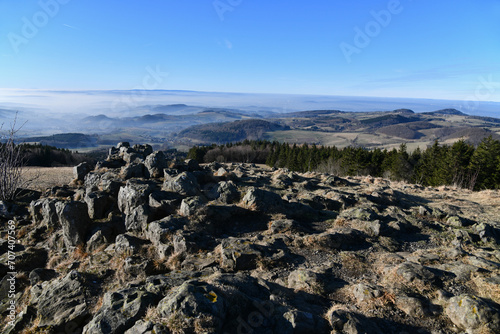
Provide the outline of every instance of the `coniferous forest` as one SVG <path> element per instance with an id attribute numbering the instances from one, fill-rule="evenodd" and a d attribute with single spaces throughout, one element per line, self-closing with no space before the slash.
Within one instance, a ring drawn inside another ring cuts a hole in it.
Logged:
<path id="1" fill-rule="evenodd" d="M 313 171 L 333 174 L 340 176 L 353 176 L 370 175 L 374 177 L 383 177 L 398 181 L 404 181 L 429 186 L 449 185 L 473 190 L 494 189 L 500 188 L 500 141 L 494 139 L 490 136 L 485 138 L 476 146 L 468 143 L 462 139 L 451 145 L 444 145 L 436 142 L 425 150 L 417 149 L 410 153 L 404 143 L 397 149 L 368 149 L 360 147 L 348 147 L 344 148 L 310 145 L 292 145 L 285 143 L 262 141 L 252 141 L 246 140 L 242 142 L 207 146 L 196 146 L 190 149 L 187 157 L 202 162 L 240 162 L 265 164 L 272 167 L 286 168 L 292 171 L 302 172 Z"/>

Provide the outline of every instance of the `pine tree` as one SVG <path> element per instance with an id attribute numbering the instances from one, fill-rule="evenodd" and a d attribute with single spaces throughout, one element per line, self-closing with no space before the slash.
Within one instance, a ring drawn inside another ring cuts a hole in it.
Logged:
<path id="1" fill-rule="evenodd" d="M 475 190 L 498 188 L 500 181 L 498 177 L 499 171 L 498 162 L 498 158 L 500 155 L 500 142 L 489 136 L 481 141 L 471 158 L 470 167 L 471 170 L 477 172 L 477 179 L 474 188 Z"/>

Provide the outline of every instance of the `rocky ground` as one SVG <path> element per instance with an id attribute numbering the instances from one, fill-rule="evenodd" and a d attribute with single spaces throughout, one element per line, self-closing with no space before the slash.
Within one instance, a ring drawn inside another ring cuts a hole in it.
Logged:
<path id="1" fill-rule="evenodd" d="M 194 161 L 167 161 L 161 152 L 153 152 L 149 146 L 130 146 L 123 142 L 110 151 L 108 159 L 93 166 L 83 164 L 75 168 L 75 179 L 70 185 L 50 188 L 45 193 L 25 192 L 16 203 L 0 203 L 0 212 L 3 231 L 0 246 L 0 308 L 4 333 L 287 333 L 497 333 L 500 329 L 500 195 L 498 191 L 472 192 L 446 188 L 434 189 L 371 178 L 341 178 L 324 174 L 300 174 L 258 166 L 241 164 L 200 166 Z M 8 233 L 10 227 L 16 231 L 15 274 L 10 274 Z M 15 305 L 15 321 L 8 317 L 11 303 Z M 15 276 L 15 294 L 11 290 Z"/>

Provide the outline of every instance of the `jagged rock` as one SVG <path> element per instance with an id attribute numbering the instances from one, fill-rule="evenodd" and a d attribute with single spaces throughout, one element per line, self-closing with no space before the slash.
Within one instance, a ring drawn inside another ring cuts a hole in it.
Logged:
<path id="1" fill-rule="evenodd" d="M 194 196 L 198 194 L 200 190 L 199 191 L 199 186 L 198 182 L 196 178 L 192 173 L 188 172 L 184 172 L 176 176 L 165 175 L 165 180 L 163 186 L 163 190 L 175 192 L 181 195 L 186 196 Z"/>
<path id="2" fill-rule="evenodd" d="M 120 174 L 123 178 L 127 180 L 133 178 L 141 178 L 145 176 L 145 165 L 141 162 L 132 162 L 121 168 Z"/>
<path id="3" fill-rule="evenodd" d="M 278 219 L 280 220 L 275 220 L 270 222 L 269 225 L 269 231 L 274 234 L 279 233 L 283 233 L 291 231 L 292 232 L 296 232 L 300 230 L 300 226 L 299 223 L 294 220 L 288 219 Z"/>
<path id="4" fill-rule="evenodd" d="M 365 240 L 365 235 L 361 232 L 357 230 L 350 228 L 336 228 L 319 234 L 313 235 L 309 235 L 304 238 L 304 244 L 316 249 L 348 249 L 352 246 L 358 245 L 362 244 Z"/>
<path id="5" fill-rule="evenodd" d="M 170 216 L 161 220 L 152 222 L 148 226 L 148 228 L 146 232 L 146 236 L 152 243 L 155 247 L 156 251 L 161 259 L 165 258 L 173 252 L 173 245 L 172 241 L 176 230 L 180 229 L 187 222 L 182 219 L 175 218 Z"/>
<path id="6" fill-rule="evenodd" d="M 240 195 L 234 182 L 230 181 L 222 181 L 210 187 L 204 194 L 211 200 L 217 200 L 222 203 L 230 204 L 238 200 Z"/>
<path id="7" fill-rule="evenodd" d="M 280 328 L 283 332 L 288 333 L 298 334 L 319 333 L 328 333 L 328 326 L 326 320 L 316 315 L 310 313 L 297 310 L 293 310 L 287 312 L 283 314 L 283 318 L 287 320 L 291 328 L 287 331 L 286 325 L 285 328 Z"/>
<path id="8" fill-rule="evenodd" d="M 138 180 L 128 180 L 125 186 L 121 187 L 119 191 L 118 198 L 118 207 L 120 211 L 126 215 L 128 215 L 132 213 L 134 209 L 148 202 L 149 196 L 154 190 L 154 183 L 146 182 Z"/>
<path id="9" fill-rule="evenodd" d="M 354 285 L 352 289 L 352 292 L 358 303 L 366 301 L 369 301 L 382 296 L 382 294 L 381 287 L 370 284 L 360 283 L 355 285 Z"/>
<path id="10" fill-rule="evenodd" d="M 71 324 L 82 325 L 88 316 L 89 312 L 85 299 L 85 289 L 82 276 L 76 271 L 72 271 L 62 278 L 58 278 L 52 281 L 36 285 L 37 288 L 33 291 L 30 301 L 30 306 L 34 307 L 37 311 L 37 315 L 40 319 L 38 326 L 39 328 L 50 327 L 56 330 L 63 330 L 67 324 Z"/>
<path id="11" fill-rule="evenodd" d="M 55 270 L 49 269 L 40 268 L 36 268 L 30 272 L 29 277 L 30 283 L 32 286 L 40 282 L 48 281 L 59 276 L 57 272 Z"/>
<path id="12" fill-rule="evenodd" d="M 126 215 L 125 220 L 125 227 L 127 231 L 141 232 L 147 229 L 147 225 L 152 219 L 151 211 L 147 205 L 140 205 L 132 209 L 130 213 Z"/>
<path id="13" fill-rule="evenodd" d="M 161 191 L 153 191 L 149 196 L 148 203 L 150 208 L 154 210 L 156 216 L 162 216 L 157 218 L 165 217 L 170 214 L 174 214 L 180 206 L 181 200 L 179 195 L 175 193 L 171 192 Z"/>
<path id="14" fill-rule="evenodd" d="M 115 198 L 118 196 L 119 190 L 122 184 L 122 180 L 119 177 L 119 175 L 112 172 L 107 172 L 101 175 L 100 176 L 100 181 L 98 184 L 98 190 L 108 194 L 113 197 Z"/>
<path id="15" fill-rule="evenodd" d="M 83 162 L 73 168 L 73 175 L 74 179 L 82 181 L 84 181 L 86 175 L 91 171 L 92 171 L 92 167 L 89 163 L 85 162 Z"/>
<path id="16" fill-rule="evenodd" d="M 101 308 L 88 324 L 83 329 L 83 334 L 98 334 L 121 333 L 130 328 L 145 314 L 148 306 L 152 305 L 158 301 L 159 297 L 143 289 L 145 288 L 135 287 L 124 289 L 116 292 L 112 292 L 104 294 L 103 304 Z"/>
<path id="17" fill-rule="evenodd" d="M 150 321 L 140 320 L 138 320 L 134 325 L 133 327 L 126 331 L 125 330 L 125 334 L 169 334 L 171 333 L 165 325 L 159 324 L 155 324 Z"/>
<path id="18" fill-rule="evenodd" d="M 327 319 L 334 331 L 340 331 L 340 333 L 353 334 L 361 334 L 368 333 L 379 334 L 383 334 L 379 327 L 370 319 L 358 313 L 348 311 L 348 310 L 341 307 L 335 308 L 335 306 L 327 313 Z"/>
<path id="19" fill-rule="evenodd" d="M 436 280 L 436 276 L 428 269 L 420 264 L 411 262 L 406 262 L 401 264 L 396 267 L 396 273 L 399 277 L 403 278 L 404 281 L 408 283 L 417 283 L 423 285 L 429 284 L 433 284 Z"/>
<path id="20" fill-rule="evenodd" d="M 102 219 L 106 217 L 108 212 L 109 212 L 114 204 L 112 198 L 108 195 L 104 193 L 98 192 L 86 193 L 84 200 L 87 204 L 89 217 L 92 219 Z"/>
<path id="21" fill-rule="evenodd" d="M 311 270 L 303 269 L 300 269 L 293 271 L 289 274 L 288 279 L 288 287 L 291 289 L 304 291 L 315 294 L 320 294 L 323 290 L 323 284 L 319 275 Z"/>
<path id="22" fill-rule="evenodd" d="M 146 276 L 150 275 L 154 273 L 154 265 L 152 260 L 143 258 L 138 256 L 131 256 L 124 259 L 123 272 L 131 277 L 137 277 Z"/>
<path id="23" fill-rule="evenodd" d="M 188 171 L 191 172 L 200 170 L 200 167 L 197 161 L 193 159 L 188 159 L 184 161 Z"/>
<path id="24" fill-rule="evenodd" d="M 60 227 L 59 219 L 56 207 L 57 200 L 47 198 L 43 198 L 38 200 L 31 202 L 29 209 L 32 218 L 34 223 L 44 225 L 51 229 L 55 229 Z"/>
<path id="25" fill-rule="evenodd" d="M 164 176 L 164 170 L 167 166 L 167 161 L 165 155 L 162 151 L 155 151 L 147 156 L 144 162 L 147 171 L 146 176 L 152 178 L 159 178 Z"/>
<path id="26" fill-rule="evenodd" d="M 219 246 L 220 258 L 220 267 L 229 271 L 236 271 L 250 269 L 254 269 L 256 266 L 256 261 L 262 254 L 257 245 L 253 244 L 249 239 L 228 238 L 223 240 Z"/>
<path id="27" fill-rule="evenodd" d="M 473 226 L 473 228 L 474 232 L 479 235 L 479 236 L 484 243 L 493 242 L 499 244 L 500 244 L 500 230 L 487 223 L 480 223 Z"/>
<path id="28" fill-rule="evenodd" d="M 131 235 L 125 234 L 121 234 L 116 237 L 115 244 L 115 250 L 116 252 L 121 254 L 130 255 L 134 254 L 138 251 L 141 244 L 141 240 Z"/>
<path id="29" fill-rule="evenodd" d="M 258 211 L 267 212 L 273 212 L 280 211 L 283 207 L 283 201 L 279 195 L 275 193 L 257 188 L 251 187 L 247 192 L 243 198 L 242 201 L 243 206 L 250 209 Z"/>
<path id="30" fill-rule="evenodd" d="M 193 215 L 207 203 L 207 201 L 204 197 L 200 196 L 193 196 L 195 197 L 191 197 L 183 199 L 181 203 L 179 211 L 180 215 L 187 217 Z"/>
<path id="31" fill-rule="evenodd" d="M 450 298 L 447 306 L 445 309 L 445 313 L 456 326 L 467 331 L 469 333 L 485 333 L 485 329 L 489 329 L 491 333 L 500 332 L 500 314 L 499 310 L 491 308 L 486 302 L 474 296 L 466 294 Z"/>
<path id="32" fill-rule="evenodd" d="M 221 331 L 225 319 L 228 306 L 224 297 L 217 288 L 209 284 L 195 280 L 191 280 L 184 283 L 167 294 L 167 296 L 160 301 L 157 307 L 157 311 L 161 317 L 166 319 L 168 323 L 177 325 L 185 331 L 193 331 L 196 327 L 198 332 L 206 332 L 217 333 Z M 177 329 L 170 325 L 171 330 Z"/>
<path id="33" fill-rule="evenodd" d="M 86 203 L 74 201 L 68 202 L 56 202 L 56 208 L 62 228 L 64 240 L 66 247 L 71 248 L 84 243 L 85 241 L 86 234 L 90 226 L 91 222 L 88 212 L 88 208 Z"/>
<path id="34" fill-rule="evenodd" d="M 102 230 L 99 230 L 93 234 L 87 242 L 86 251 L 90 253 L 96 250 L 100 247 L 107 244 L 108 242 L 107 238 L 104 235 Z"/>
<path id="35" fill-rule="evenodd" d="M 38 267 L 43 266 L 47 263 L 48 258 L 48 254 L 47 249 L 43 248 L 35 247 L 30 247 L 18 252 L 17 252 L 16 256 L 15 263 L 16 270 L 21 271 L 26 271 L 28 272 Z"/>
<path id="36" fill-rule="evenodd" d="M 424 317 L 429 313 L 423 301 L 418 298 L 401 295 L 396 297 L 395 301 L 397 307 L 408 315 L 413 317 L 420 318 Z"/>
<path id="37" fill-rule="evenodd" d="M 376 215 L 374 211 L 368 208 L 353 208 L 342 211 L 339 217 L 347 219 L 356 219 L 364 221 L 371 221 L 375 219 Z"/>
<path id="38" fill-rule="evenodd" d="M 99 189 L 99 183 L 100 185 L 102 175 L 96 172 L 90 172 L 85 176 L 84 181 L 84 185 L 86 189 L 86 192 L 89 193 L 100 190 Z"/>

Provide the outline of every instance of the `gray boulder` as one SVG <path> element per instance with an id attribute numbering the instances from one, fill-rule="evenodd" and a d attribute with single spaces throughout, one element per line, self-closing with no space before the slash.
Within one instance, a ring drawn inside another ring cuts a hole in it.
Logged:
<path id="1" fill-rule="evenodd" d="M 350 228 L 336 228 L 323 233 L 310 235 L 304 238 L 304 243 L 309 246 L 313 248 L 320 249 L 348 249 L 352 246 L 356 246 L 359 245 L 365 241 L 365 234 L 357 230 Z"/>
<path id="2" fill-rule="evenodd" d="M 31 215 L 32 219 L 35 224 L 39 224 L 47 226 L 49 228 L 55 229 L 60 226 L 59 219 L 56 207 L 57 200 L 47 198 L 43 198 L 30 203 L 29 211 Z"/>
<path id="3" fill-rule="evenodd" d="M 222 181 L 218 183 L 211 186 L 204 194 L 211 200 L 217 200 L 222 203 L 230 204 L 239 199 L 240 195 L 236 186 L 233 181 Z"/>
<path id="4" fill-rule="evenodd" d="M 118 194 L 118 207 L 120 211 L 126 215 L 128 215 L 132 213 L 134 209 L 148 202 L 149 196 L 154 190 L 154 184 L 138 180 L 128 180 L 125 186 L 121 187 Z"/>
<path id="5" fill-rule="evenodd" d="M 152 243 L 155 247 L 156 251 L 160 258 L 160 259 L 164 259 L 174 251 L 173 242 L 173 236 L 176 230 L 180 229 L 185 223 L 184 219 L 180 219 L 170 216 L 161 220 L 152 222 L 148 226 L 148 228 L 146 232 L 146 236 Z"/>
<path id="6" fill-rule="evenodd" d="M 140 205 L 137 207 L 133 208 L 131 212 L 125 216 L 125 227 L 127 231 L 141 232 L 147 229 L 147 224 L 152 221 L 151 211 L 147 205 Z"/>
<path id="7" fill-rule="evenodd" d="M 186 196 L 196 196 L 200 192 L 198 183 L 196 177 L 192 173 L 188 172 L 184 172 L 180 174 L 175 176 L 166 175 L 165 180 L 163 186 L 163 190 L 175 192 L 181 195 Z"/>
<path id="8" fill-rule="evenodd" d="M 193 215 L 207 203 L 207 201 L 204 197 L 200 196 L 193 196 L 195 197 L 191 197 L 183 199 L 180 206 L 179 213 L 183 216 L 188 217 Z"/>
<path id="9" fill-rule="evenodd" d="M 333 307 L 327 315 L 327 319 L 334 331 L 334 332 L 350 334 L 365 334 L 369 333 L 378 334 L 383 334 L 379 327 L 370 319 L 356 312 L 352 312 L 342 307 L 337 308 Z"/>
<path id="10" fill-rule="evenodd" d="M 167 166 L 167 161 L 165 156 L 162 151 L 155 151 L 147 156 L 144 162 L 146 169 L 146 176 L 152 178 L 159 178 L 164 176 L 164 170 Z"/>
<path id="11" fill-rule="evenodd" d="M 283 207 L 283 201 L 279 195 L 275 193 L 257 188 L 251 187 L 247 192 L 243 198 L 242 201 L 243 206 L 250 209 L 258 211 L 269 212 L 275 212 L 280 211 Z"/>
<path id="12" fill-rule="evenodd" d="M 132 327 L 141 317 L 145 315 L 148 306 L 155 304 L 159 298 L 155 295 L 146 291 L 142 288 L 132 287 L 115 292 L 109 292 L 105 294 L 102 307 L 87 325 L 83 329 L 83 334 L 99 334 L 122 333 Z"/>
<path id="13" fill-rule="evenodd" d="M 499 311 L 492 308 L 485 302 L 481 299 L 471 295 L 466 294 L 458 296 L 451 297 L 444 312 L 456 326 L 467 331 L 469 333 L 486 333 L 485 329 L 489 329 L 492 333 L 496 332 L 496 333 L 500 332 L 500 315 Z"/>
<path id="14" fill-rule="evenodd" d="M 102 219 L 106 217 L 108 212 L 110 211 L 113 205 L 113 202 L 111 197 L 105 193 L 99 192 L 86 193 L 84 200 L 87 204 L 89 217 L 92 219 Z"/>
<path id="15" fill-rule="evenodd" d="M 288 288 L 293 289 L 297 291 L 305 291 L 309 293 L 320 294 L 323 290 L 323 284 L 320 275 L 310 270 L 306 269 L 298 269 L 291 272 L 288 277 Z"/>
<path id="16" fill-rule="evenodd" d="M 223 239 L 221 244 L 217 247 L 220 253 L 220 265 L 224 270 L 231 271 L 235 271 L 253 269 L 256 267 L 256 261 L 262 254 L 259 246 L 254 244 L 247 239 L 229 238 Z"/>
<path id="17" fill-rule="evenodd" d="M 73 175 L 74 179 L 81 181 L 84 181 L 86 175 L 91 171 L 92 171 L 92 166 L 86 162 L 83 162 L 73 168 Z"/>
<path id="18" fill-rule="evenodd" d="M 85 299 L 85 289 L 82 276 L 76 271 L 72 271 L 64 277 L 55 279 L 55 280 L 36 285 L 32 290 L 30 305 L 36 309 L 38 318 L 40 319 L 39 328 L 50 327 L 57 331 L 63 329 L 70 324 L 82 325 L 88 316 L 89 312 Z"/>
<path id="19" fill-rule="evenodd" d="M 88 208 L 86 203 L 74 201 L 68 202 L 60 202 L 56 203 L 56 207 L 59 219 L 62 226 L 63 236 L 66 247 L 71 248 L 84 243 L 86 235 L 91 223 L 91 220 L 88 214 Z"/>
<path id="20" fill-rule="evenodd" d="M 165 298 L 160 301 L 157 307 L 157 311 L 159 315 L 167 320 L 167 323 L 176 323 L 186 332 L 193 332 L 196 327 L 196 332 L 211 333 L 220 333 L 225 319 L 228 306 L 223 296 L 217 288 L 206 283 L 194 280 L 191 280 L 184 283 L 180 286 L 170 291 Z"/>
<path id="21" fill-rule="evenodd" d="M 133 178 L 141 178 L 145 176 L 145 165 L 141 162 L 132 162 L 122 167 L 120 171 L 120 175 L 125 179 L 127 180 Z"/>

